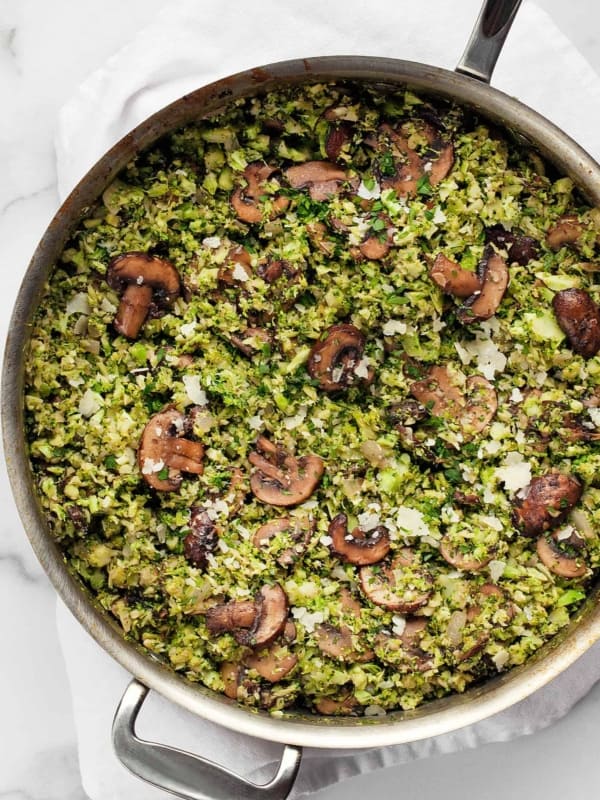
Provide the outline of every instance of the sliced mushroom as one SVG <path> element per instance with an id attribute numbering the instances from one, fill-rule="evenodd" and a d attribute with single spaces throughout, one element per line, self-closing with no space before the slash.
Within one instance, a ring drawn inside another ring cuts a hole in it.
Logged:
<path id="1" fill-rule="evenodd" d="M 327 226 L 323 223 L 317 220 L 306 223 L 305 227 L 309 240 L 313 246 L 329 257 L 333 256 L 336 247 L 336 243 L 328 237 L 328 233 Z"/>
<path id="2" fill-rule="evenodd" d="M 492 384 L 485 378 L 481 376 L 471 376 L 466 383 L 466 404 L 462 412 L 460 421 L 463 432 L 469 436 L 480 433 L 488 427 L 497 412 L 497 394 Z"/>
<path id="3" fill-rule="evenodd" d="M 251 490 L 258 499 L 273 506 L 294 506 L 307 500 L 316 488 L 324 472 L 324 463 L 320 457 L 312 454 L 300 457 L 292 457 L 281 447 L 272 443 L 265 436 L 260 436 L 256 443 L 257 450 L 249 454 L 249 461 L 256 469 L 250 480 Z"/>
<path id="4" fill-rule="evenodd" d="M 185 536 L 183 543 L 184 555 L 192 565 L 201 569 L 206 569 L 208 555 L 215 550 L 218 540 L 218 531 L 215 523 L 204 508 L 199 506 L 192 506 L 190 514 L 190 533 Z"/>
<path id="5" fill-rule="evenodd" d="M 484 256 L 478 267 L 478 271 L 481 281 L 481 288 L 465 301 L 464 305 L 459 308 L 457 316 L 462 323 L 467 324 L 473 322 L 487 320 L 495 314 L 505 293 L 509 279 L 509 273 L 505 262 L 492 248 L 487 247 Z"/>
<path id="6" fill-rule="evenodd" d="M 384 559 L 390 550 L 390 538 L 387 530 L 382 524 L 366 534 L 357 526 L 349 535 L 348 530 L 348 520 L 346 514 L 340 513 L 332 521 L 329 526 L 328 533 L 332 540 L 331 548 L 334 553 L 350 563 L 360 566 L 374 564 Z"/>
<path id="7" fill-rule="evenodd" d="M 351 714 L 359 705 L 353 693 L 350 693 L 339 699 L 324 697 L 317 698 L 314 703 L 315 709 L 321 714 L 328 716 L 333 716 Z"/>
<path id="8" fill-rule="evenodd" d="M 522 266 L 525 266 L 532 260 L 539 258 L 539 245 L 537 241 L 530 237 L 507 230 L 501 225 L 497 224 L 486 229 L 486 242 L 492 243 L 500 249 L 505 249 L 510 263 L 515 262 Z"/>
<path id="9" fill-rule="evenodd" d="M 381 260 L 389 253 L 390 247 L 390 242 L 388 238 L 383 239 L 383 240 L 376 236 L 368 236 L 359 246 L 360 253 L 368 260 Z"/>
<path id="10" fill-rule="evenodd" d="M 250 327 L 238 334 L 232 334 L 230 338 L 231 343 L 242 353 L 250 359 L 258 352 L 266 345 L 272 346 L 274 341 L 273 332 L 261 327 Z"/>
<path id="11" fill-rule="evenodd" d="M 187 418 L 174 407 L 170 406 L 150 418 L 143 431 L 137 454 L 138 463 L 142 476 L 148 485 L 158 491 L 173 491 L 178 489 L 182 480 L 182 472 L 202 475 L 203 469 L 204 447 L 202 443 L 191 441 L 185 436 L 189 428 Z M 168 469 L 168 475 L 163 474 L 164 469 Z"/>
<path id="12" fill-rule="evenodd" d="M 372 368 L 366 368 L 367 377 L 360 375 L 360 366 L 363 359 L 365 343 L 365 337 L 355 326 L 348 324 L 337 324 L 328 329 L 324 338 L 316 342 L 311 349 L 306 367 L 311 377 L 318 381 L 319 388 L 328 392 L 336 391 L 347 388 L 360 381 L 372 381 L 374 373 Z"/>
<path id="13" fill-rule="evenodd" d="M 288 567 L 294 564 L 304 553 L 310 540 L 315 525 L 314 520 L 310 517 L 297 518 L 281 517 L 264 524 L 257 529 L 253 537 L 253 543 L 258 547 L 263 547 L 275 536 L 279 533 L 288 533 L 293 542 L 292 546 L 285 548 L 278 556 L 276 560 L 282 567 Z"/>
<path id="14" fill-rule="evenodd" d="M 207 611 L 206 618 L 207 629 L 212 633 L 230 632 L 239 643 L 254 648 L 268 644 L 282 632 L 287 622 L 288 604 L 286 594 L 278 583 L 270 586 L 264 585 L 253 601 L 242 601 L 232 602 L 215 606 Z"/>
<path id="15" fill-rule="evenodd" d="M 245 282 L 251 278 L 253 274 L 252 269 L 251 255 L 244 247 L 238 245 L 231 248 L 224 263 L 219 268 L 217 276 L 218 281 L 223 287 L 239 286 L 243 286 Z"/>
<path id="16" fill-rule="evenodd" d="M 464 269 L 458 264 L 440 253 L 435 259 L 429 271 L 430 278 L 446 293 L 462 299 L 470 297 L 481 289 L 481 281 L 478 275 L 468 270 Z"/>
<path id="17" fill-rule="evenodd" d="M 427 626 L 427 619 L 422 617 L 408 617 L 405 622 L 404 629 L 399 636 L 384 632 L 379 633 L 375 638 L 375 646 L 377 654 L 383 661 L 388 661 L 392 664 L 398 664 L 398 656 L 402 659 L 408 657 L 413 668 L 420 672 L 424 672 L 434 667 L 434 660 L 419 646 L 423 633 Z"/>
<path id="18" fill-rule="evenodd" d="M 245 671 L 242 665 L 234 662 L 224 662 L 221 666 L 220 671 L 220 675 L 224 685 L 224 694 L 231 699 L 237 700 L 238 696 L 238 691 L 244 680 L 244 675 Z"/>
<path id="19" fill-rule="evenodd" d="M 600 309 L 587 292 L 581 289 L 571 288 L 557 292 L 553 299 L 552 305 L 558 324 L 566 335 L 570 346 L 573 351 L 587 359 L 596 355 L 600 350 Z"/>
<path id="20" fill-rule="evenodd" d="M 333 110 L 329 109 L 322 116 L 331 123 L 325 140 L 324 147 L 327 157 L 334 162 L 338 160 L 344 149 L 351 142 L 353 133 L 353 125 L 346 120 L 338 118 Z"/>
<path id="21" fill-rule="evenodd" d="M 576 216 L 572 215 L 567 215 L 558 220 L 559 221 L 546 232 L 546 243 L 552 250 L 557 251 L 565 245 L 569 245 L 577 243 L 584 230 L 583 226 Z"/>
<path id="22" fill-rule="evenodd" d="M 327 161 L 311 161 L 289 167 L 285 172 L 285 176 L 294 190 L 308 188 L 311 199 L 315 201 L 323 201 L 338 193 L 348 178 L 347 172 L 335 164 Z"/>
<path id="23" fill-rule="evenodd" d="M 447 367 L 435 365 L 428 369 L 424 379 L 414 382 L 410 387 L 410 393 L 435 416 L 457 418 L 464 406 L 464 397 L 459 388 L 453 383 Z"/>
<path id="24" fill-rule="evenodd" d="M 365 595 L 371 602 L 388 610 L 404 613 L 412 613 L 428 603 L 432 590 L 423 588 L 414 584 L 431 584 L 431 577 L 425 569 L 413 566 L 413 555 L 409 548 L 405 548 L 389 562 L 372 566 L 363 566 L 359 572 L 361 589 Z M 404 588 L 397 585 L 406 577 Z"/>
<path id="25" fill-rule="evenodd" d="M 246 666 L 256 670 L 262 678 L 272 683 L 278 682 L 287 676 L 294 668 L 298 662 L 298 658 L 295 654 L 290 652 L 286 645 L 281 643 L 273 642 L 265 649 L 245 657 L 244 662 Z"/>
<path id="26" fill-rule="evenodd" d="M 315 628 L 315 639 L 320 650 L 327 655 L 338 660 L 352 660 L 354 653 L 354 648 L 351 631 L 347 626 L 336 627 L 328 623 L 323 623 Z"/>
<path id="27" fill-rule="evenodd" d="M 421 156 L 410 146 L 408 132 L 402 127 L 399 131 L 386 123 L 380 126 L 379 135 L 373 143 L 379 152 L 392 152 L 394 173 L 390 175 L 387 169 L 379 168 L 381 188 L 393 188 L 399 197 L 412 196 L 417 193 L 419 180 L 428 174 L 430 186 L 435 186 L 448 175 L 454 165 L 454 149 L 452 143 L 444 140 L 435 126 L 423 120 L 416 119 L 411 121 L 430 144 L 428 150 Z"/>
<path id="28" fill-rule="evenodd" d="M 243 174 L 246 183 L 246 187 L 238 186 L 231 195 L 231 204 L 239 219 L 247 223 L 258 223 L 262 221 L 263 213 L 261 206 L 261 197 L 265 194 L 264 187 L 265 183 L 278 171 L 277 167 L 268 165 L 261 162 L 253 162 L 246 167 Z M 273 195 L 272 200 L 272 208 L 269 219 L 274 219 L 285 211 L 289 204 L 289 198 L 283 195 Z"/>
<path id="29" fill-rule="evenodd" d="M 531 482 L 523 491 L 523 497 L 518 499 L 513 514 L 514 523 L 524 536 L 537 536 L 560 525 L 580 499 L 584 488 L 577 479 L 569 475 L 557 472 L 551 472 L 542 476 L 534 478 Z"/>
<path id="30" fill-rule="evenodd" d="M 167 260 L 141 252 L 129 252 L 112 259 L 108 266 L 106 278 L 109 286 L 121 294 L 121 300 L 113 324 L 116 331 L 130 339 L 135 339 L 148 316 L 172 305 L 181 292 L 181 284 L 179 274 L 173 265 Z"/>
<path id="31" fill-rule="evenodd" d="M 465 552 L 460 548 L 452 544 L 448 536 L 444 536 L 440 543 L 440 553 L 446 562 L 460 570 L 470 572 L 478 571 L 485 567 L 493 558 L 493 553 L 487 557 L 482 559 L 477 559 L 471 554 Z"/>
<path id="32" fill-rule="evenodd" d="M 588 568 L 585 562 L 581 556 L 568 555 L 559 546 L 556 535 L 550 536 L 542 536 L 538 538 L 536 546 L 537 553 L 541 561 L 550 571 L 559 576 L 569 579 L 583 577 L 588 572 Z"/>

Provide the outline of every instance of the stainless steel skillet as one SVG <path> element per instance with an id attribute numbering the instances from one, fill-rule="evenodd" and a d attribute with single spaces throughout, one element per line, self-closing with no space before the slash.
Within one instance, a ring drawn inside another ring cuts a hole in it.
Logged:
<path id="1" fill-rule="evenodd" d="M 184 97 L 139 125 L 104 156 L 83 179 L 54 218 L 33 257 L 17 299 L 7 342 L 3 375 L 2 412 L 6 456 L 14 495 L 27 533 L 40 560 L 56 588 L 77 618 L 106 651 L 135 676 L 116 713 L 113 740 L 120 759 L 139 776 L 185 798 L 237 798 L 278 800 L 289 795 L 300 761 L 300 747 L 348 748 L 385 746 L 435 736 L 478 721 L 525 698 L 575 661 L 600 635 L 600 611 L 597 606 L 598 589 L 566 631 L 546 646 L 525 665 L 465 693 L 430 703 L 413 712 L 397 712 L 378 719 L 349 718 L 325 719 L 294 712 L 279 719 L 239 707 L 226 698 L 190 683 L 123 637 L 121 629 L 100 610 L 68 569 L 46 526 L 35 496 L 27 454 L 23 421 L 23 368 L 31 321 L 47 278 L 72 230 L 108 184 L 129 160 L 164 134 L 191 121 L 219 111 L 236 98 L 261 93 L 285 85 L 328 80 L 354 80 L 385 87 L 407 85 L 423 93 L 453 100 L 474 109 L 519 138 L 525 138 L 561 171 L 571 176 L 590 202 L 600 205 L 600 167 L 562 131 L 516 100 L 486 85 L 521 0 L 487 0 L 456 73 L 402 60 L 361 57 L 328 57 L 282 62 L 231 76 Z M 134 731 L 135 719 L 147 692 L 150 687 L 194 713 L 237 731 L 286 745 L 278 772 L 269 784 L 259 788 L 196 756 L 139 740 Z"/>

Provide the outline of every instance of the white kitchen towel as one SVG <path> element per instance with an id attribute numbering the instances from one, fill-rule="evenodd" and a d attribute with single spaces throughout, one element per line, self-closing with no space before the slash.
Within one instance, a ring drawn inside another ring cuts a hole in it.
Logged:
<path id="1" fill-rule="evenodd" d="M 479 0 L 415 2 L 411 0 L 307 0 L 263 0 L 255 4 L 218 0 L 173 0 L 136 38 L 88 79 L 61 112 L 56 143 L 60 192 L 64 198 L 97 158 L 141 120 L 183 94 L 239 70 L 288 58 L 348 54 L 397 57 L 453 68 L 461 54 L 479 7 Z M 517 16 L 494 77 L 493 84 L 536 108 L 574 137 L 595 156 L 600 158 L 600 130 L 589 108 L 600 108 L 600 79 L 544 12 L 527 1 Z M 478 724 L 445 735 L 407 745 L 357 751 L 324 751 L 307 748 L 294 792 L 296 798 L 358 774 L 422 758 L 509 739 L 541 729 L 563 716 L 600 678 L 600 643 L 549 685 L 512 708 Z M 97 646 L 59 602 L 58 628 L 71 684 L 83 785 L 91 800 L 166 800 L 167 795 L 135 779 L 120 765 L 111 749 L 110 730 L 115 707 L 131 677 Z M 282 748 L 231 732 L 183 711 L 152 693 L 140 718 L 140 733 L 226 764 L 245 776 L 262 782 L 272 772 Z"/>

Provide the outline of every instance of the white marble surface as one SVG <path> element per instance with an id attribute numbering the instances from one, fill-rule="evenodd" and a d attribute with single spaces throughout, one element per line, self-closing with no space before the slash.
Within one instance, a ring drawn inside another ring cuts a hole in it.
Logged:
<path id="1" fill-rule="evenodd" d="M 0 341 L 4 341 L 12 303 L 23 269 L 58 204 L 53 149 L 53 136 L 57 112 L 82 79 L 131 38 L 148 17 L 164 5 L 166 0 L 106 0 L 102 2 L 62 0 L 0 0 L 0 97 L 4 103 L 0 124 L 0 262 L 5 283 L 0 294 Z M 2 515 L 0 529 L 0 800 L 81 800 L 85 797 L 79 774 L 69 692 L 54 622 L 54 593 L 32 553 L 17 518 L 5 480 L 0 487 Z M 442 794 L 449 800 L 457 800 L 466 794 L 488 800 L 512 798 L 593 800 L 600 794 L 600 777 L 596 754 L 600 720 L 600 685 L 563 720 L 549 729 L 529 738 L 408 765 L 356 779 L 315 795 L 315 800 L 354 800 L 368 791 L 385 798 L 432 800 Z M 600 73 L 600 7 L 592 0 L 539 0 Z M 597 109 L 582 109 L 583 113 L 600 115 Z"/>

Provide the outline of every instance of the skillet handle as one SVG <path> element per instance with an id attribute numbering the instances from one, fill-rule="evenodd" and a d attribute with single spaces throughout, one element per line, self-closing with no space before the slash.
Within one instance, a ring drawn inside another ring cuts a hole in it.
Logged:
<path id="1" fill-rule="evenodd" d="M 497 60 L 522 0 L 484 0 L 483 6 L 465 50 L 457 66 L 455 71 L 477 79 L 489 84 Z"/>
<path id="2" fill-rule="evenodd" d="M 302 752 L 301 748 L 286 745 L 276 774 L 268 783 L 260 785 L 251 782 L 208 760 L 182 750 L 140 739 L 135 732 L 136 719 L 149 690 L 134 678 L 128 686 L 116 711 L 112 729 L 113 746 L 120 761 L 137 776 L 151 784 L 187 800 L 284 800 L 289 796 L 299 768 Z"/>

